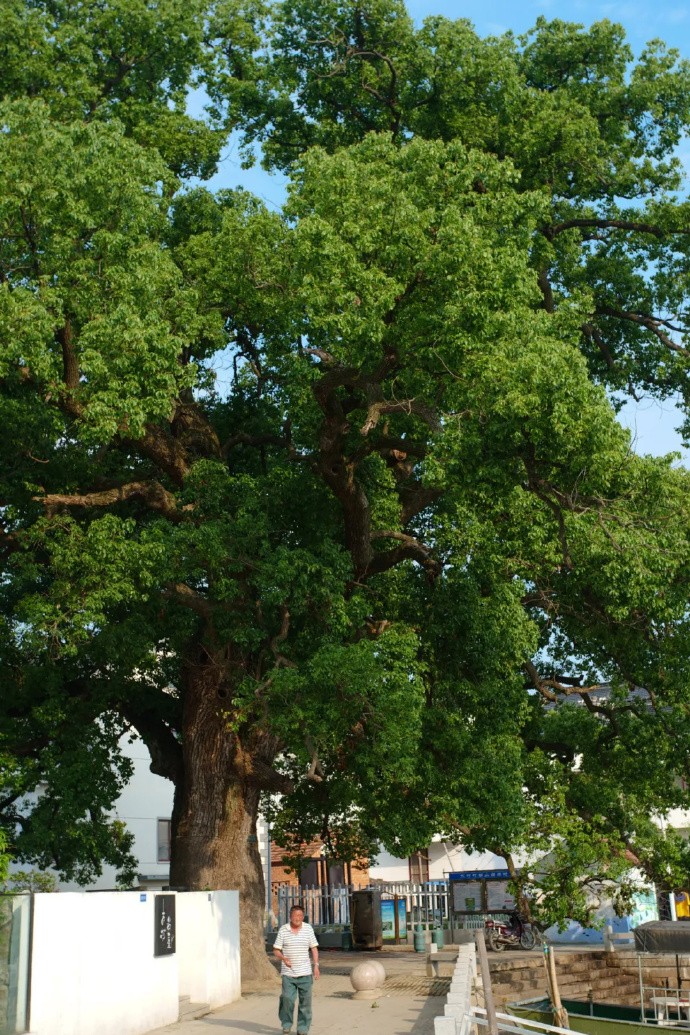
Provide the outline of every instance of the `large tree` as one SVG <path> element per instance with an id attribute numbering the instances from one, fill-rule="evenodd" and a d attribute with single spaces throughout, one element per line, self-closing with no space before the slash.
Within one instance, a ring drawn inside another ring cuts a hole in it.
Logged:
<path id="1" fill-rule="evenodd" d="M 153 770 L 175 783 L 171 880 L 175 886 L 241 889 L 244 975 L 261 974 L 264 895 L 254 827 L 261 793 L 297 793 L 319 815 L 367 816 L 366 834 L 408 853 L 439 829 L 506 850 L 583 828 L 599 861 L 636 850 L 650 870 L 667 865 L 641 818 L 683 799 L 673 775 L 687 772 L 688 473 L 665 460 L 637 457 L 606 390 L 684 391 L 687 355 L 680 323 L 687 293 L 685 215 L 672 151 L 687 123 L 687 68 L 656 46 L 634 66 L 618 28 L 541 24 L 528 39 L 479 40 L 467 24 L 434 19 L 417 31 L 397 3 L 284 5 L 263 26 L 261 10 L 174 2 L 5 3 L 0 150 L 0 400 L 3 422 L 1 489 L 4 816 L 18 856 L 55 860 L 65 873 L 103 857 L 127 861 L 127 838 L 108 822 L 107 807 L 127 773 L 118 759 L 117 737 L 135 729 L 150 749 Z M 290 164 L 290 199 L 278 215 L 242 191 L 207 191 L 192 178 L 209 174 L 228 128 L 239 123 L 272 161 Z M 203 79 L 215 107 L 206 121 L 186 114 L 186 90 Z M 50 788 L 27 815 L 22 795 L 40 780 Z M 605 680 L 614 687 L 604 704 L 587 691 Z M 575 693 L 588 707 L 562 706 Z"/>

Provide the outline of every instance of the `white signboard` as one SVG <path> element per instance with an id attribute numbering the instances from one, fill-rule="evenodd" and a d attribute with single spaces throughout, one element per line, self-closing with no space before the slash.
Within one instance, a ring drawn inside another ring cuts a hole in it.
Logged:
<path id="1" fill-rule="evenodd" d="M 457 912 L 481 912 L 483 907 L 482 900 L 482 884 L 478 880 L 477 882 L 453 882 L 453 909 Z"/>
<path id="2" fill-rule="evenodd" d="M 515 908 L 515 898 L 508 892 L 508 882 L 504 881 L 487 881 L 487 909 L 490 911 L 509 911 Z"/>

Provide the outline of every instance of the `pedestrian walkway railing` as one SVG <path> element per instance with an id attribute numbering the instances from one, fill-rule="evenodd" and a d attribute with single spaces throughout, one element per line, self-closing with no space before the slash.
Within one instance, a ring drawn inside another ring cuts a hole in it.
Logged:
<path id="1" fill-rule="evenodd" d="M 448 995 L 443 1006 L 443 1015 L 434 1018 L 434 1035 L 483 1035 L 487 1028 L 489 1035 L 572 1035 L 571 1030 L 497 1011 L 493 1012 L 490 1021 L 487 1009 L 474 1003 L 477 986 L 477 959 L 475 945 L 460 945 Z M 486 989 L 486 1003 L 490 1004 L 489 995 Z M 488 981 L 488 964 L 485 968 Z"/>
<path id="2" fill-rule="evenodd" d="M 572 1030 L 559 1027 L 541 1022 L 529 1020 L 525 1018 L 518 1018 L 509 1014 L 497 1012 L 496 1017 L 499 1032 L 508 1033 L 508 1035 L 536 1035 L 536 1033 L 551 1033 L 551 1035 L 573 1035 Z M 484 1031 L 489 1025 L 485 1009 L 474 1005 L 471 1011 L 471 1023 L 476 1025 Z"/>
<path id="3" fill-rule="evenodd" d="M 470 1035 L 474 1023 L 472 1012 L 472 996 L 477 973 L 476 958 L 476 950 L 474 944 L 460 946 L 448 994 L 444 1006 L 444 1014 L 434 1019 L 435 1035 Z"/>
<path id="4" fill-rule="evenodd" d="M 451 1004 L 446 1003 L 444 1015 L 434 1019 L 435 1035 L 469 1035 L 473 1031 L 484 1033 L 489 1027 L 486 1008 L 470 1005 L 464 1013 Z M 506 1035 L 572 1035 L 572 1030 L 524 1018 L 520 1018 L 501 1012 L 496 1012 L 497 1031 Z"/>

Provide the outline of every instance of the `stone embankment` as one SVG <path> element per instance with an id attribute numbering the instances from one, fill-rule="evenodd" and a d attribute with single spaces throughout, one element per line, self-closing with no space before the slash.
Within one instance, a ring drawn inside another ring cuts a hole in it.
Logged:
<path id="1" fill-rule="evenodd" d="M 591 993 L 595 1001 L 634 1005 L 638 1004 L 640 999 L 638 958 L 635 952 L 569 951 L 560 953 L 556 947 L 556 966 L 560 994 L 563 999 L 587 999 Z M 535 951 L 530 957 L 491 957 L 490 965 L 493 989 L 497 1007 L 501 1008 L 505 1004 L 547 995 L 547 982 L 543 954 Z M 690 989 L 690 957 L 667 954 L 643 954 L 642 959 L 643 985 L 659 988 L 679 988 Z"/>

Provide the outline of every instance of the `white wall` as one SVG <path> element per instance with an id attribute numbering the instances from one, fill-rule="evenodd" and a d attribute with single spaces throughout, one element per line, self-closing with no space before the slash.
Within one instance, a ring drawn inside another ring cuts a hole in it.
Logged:
<path id="1" fill-rule="evenodd" d="M 429 875 L 431 880 L 442 879 L 450 872 L 461 872 L 471 870 L 484 870 L 505 869 L 506 865 L 505 859 L 491 852 L 469 852 L 460 846 L 439 840 L 433 842 L 429 847 Z"/>
<path id="2" fill-rule="evenodd" d="M 687 831 L 690 826 L 690 811 L 682 809 L 672 809 L 665 818 L 665 824 L 659 824 L 663 827 L 667 825 L 680 831 Z"/>
<path id="3" fill-rule="evenodd" d="M 208 1003 L 212 1008 L 237 1000 L 241 995 L 239 928 L 239 891 L 221 891 L 214 892 L 178 893 L 176 897 L 177 947 L 180 983 L 179 995 L 189 995 L 192 1002 Z"/>
<path id="4" fill-rule="evenodd" d="M 462 847 L 438 839 L 429 844 L 429 879 L 434 880 L 441 880 L 450 872 L 480 869 L 505 869 L 505 859 L 490 852 L 468 852 Z M 408 860 L 394 857 L 383 849 L 378 852 L 376 865 L 370 866 L 370 879 L 395 882 L 410 880 Z"/>
<path id="5" fill-rule="evenodd" d="M 154 959 L 154 896 L 150 893 L 106 893 L 37 894 L 34 899 L 33 940 L 30 1009 L 30 1033 L 39 1035 L 136 1035 L 175 1022 L 179 1016 L 177 954 Z"/>
<path id="6" fill-rule="evenodd" d="M 376 864 L 369 867 L 369 872 L 370 880 L 397 881 L 408 881 L 410 876 L 408 860 L 395 857 L 382 848 L 377 853 Z"/>
<path id="7" fill-rule="evenodd" d="M 169 956 L 154 958 L 154 894 L 150 892 L 121 892 L 42 894 L 34 896 L 33 940 L 30 1006 L 30 1033 L 36 1035 L 137 1035 L 178 1021 L 180 996 L 189 995 L 192 1001 L 208 1003 L 212 1008 L 240 999 L 239 895 L 237 891 L 183 893 L 176 895 L 176 952 Z"/>

